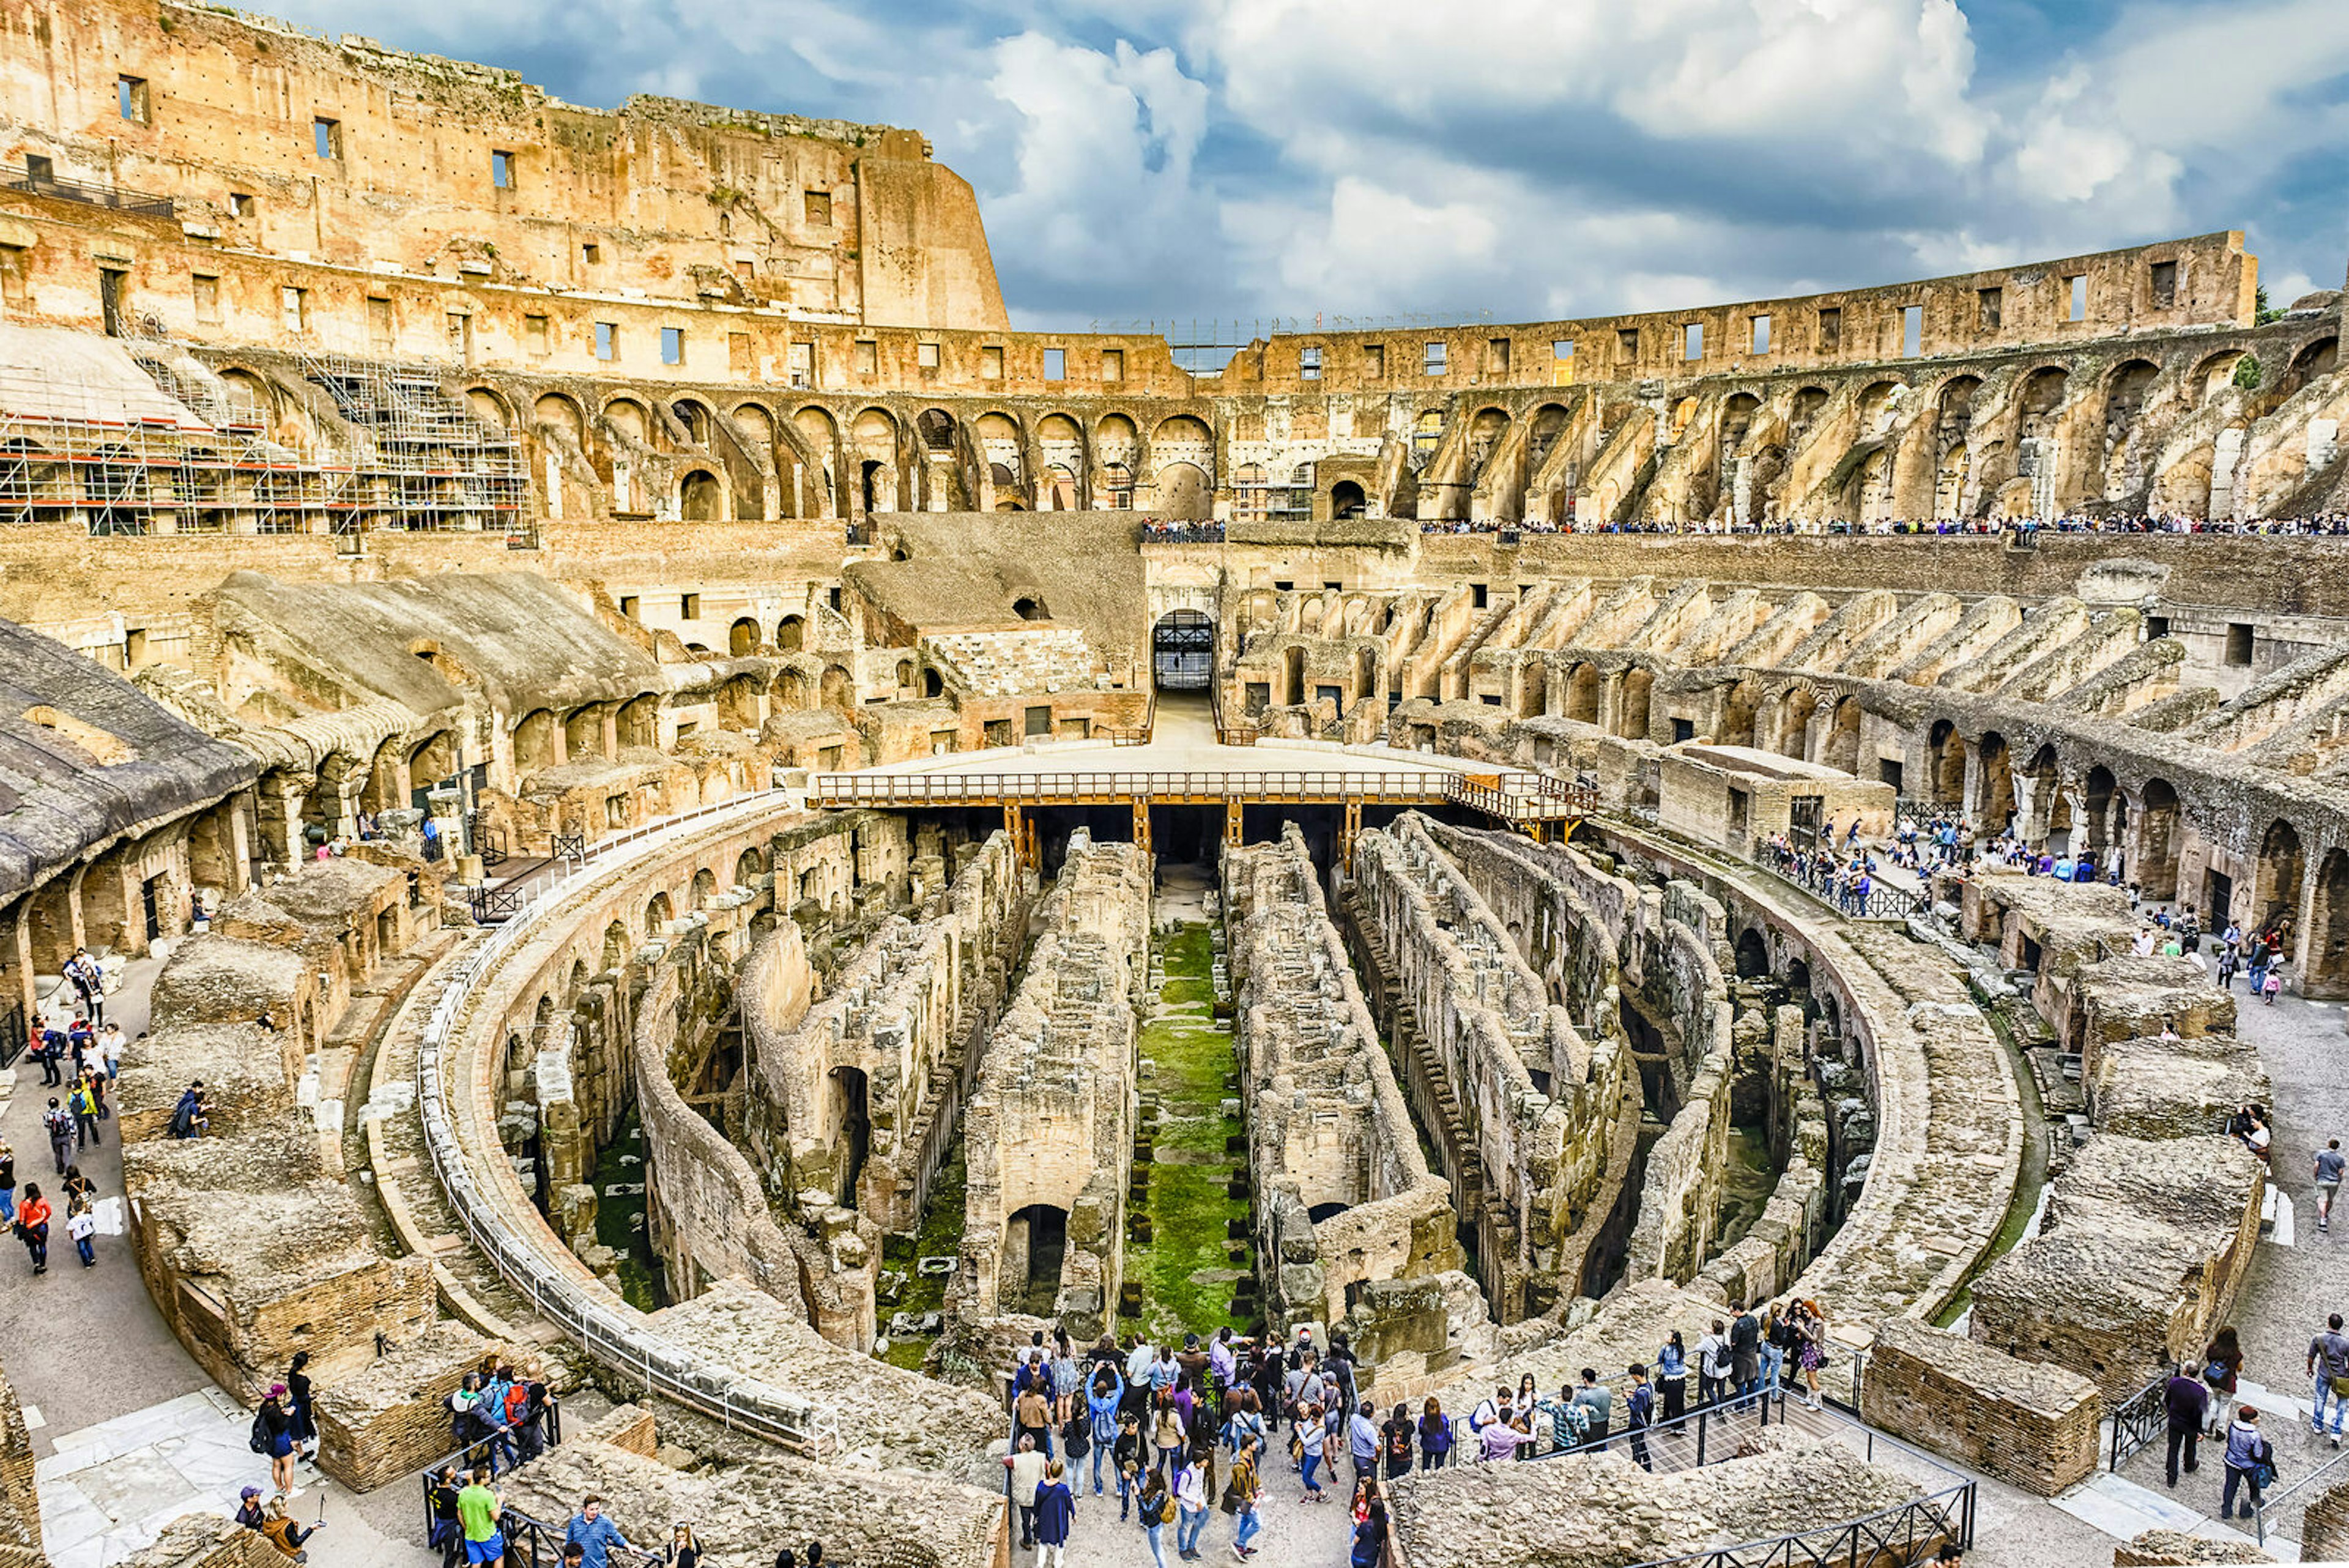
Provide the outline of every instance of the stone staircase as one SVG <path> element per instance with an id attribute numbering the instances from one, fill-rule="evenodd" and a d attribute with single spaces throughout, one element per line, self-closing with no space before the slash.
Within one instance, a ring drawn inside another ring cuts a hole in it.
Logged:
<path id="1" fill-rule="evenodd" d="M 1357 888 L 1348 887 L 1341 900 L 1350 940 L 1368 1000 L 1386 1027 L 1388 1049 L 1414 1114 L 1433 1133 L 1444 1173 L 1454 1187 L 1454 1207 L 1464 1217 L 1481 1211 L 1487 1186 L 1481 1156 L 1444 1067 L 1421 1027 L 1414 1007 L 1393 975 L 1392 964 Z"/>

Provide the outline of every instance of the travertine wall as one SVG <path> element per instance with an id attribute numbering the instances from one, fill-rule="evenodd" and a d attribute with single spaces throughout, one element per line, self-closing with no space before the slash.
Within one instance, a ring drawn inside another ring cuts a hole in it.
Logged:
<path id="1" fill-rule="evenodd" d="M 989 1040 L 965 1116 L 967 1215 L 958 1268 L 948 1292 L 948 1306 L 969 1317 L 1012 1310 L 1028 1286 L 1030 1207 L 1057 1211 L 1066 1241 L 1051 1312 L 1088 1341 L 1113 1321 L 1122 1277 L 1123 1216 L 1136 1112 L 1136 1039 L 1148 949 L 1149 860 L 1131 844 L 1097 844 L 1081 828 L 1071 836 L 1060 877 L 1040 909 L 1042 931 L 1029 952 L 1025 979 Z"/>
<path id="2" fill-rule="evenodd" d="M 1381 1398 L 1403 1398 L 1424 1375 L 1490 1353 L 1490 1308 L 1464 1269 L 1449 1183 L 1428 1169 L 1409 1110 L 1327 907 L 1301 832 L 1291 823 L 1278 843 L 1225 850 L 1221 868 L 1252 1176 L 1256 1195 L 1255 1227 L 1271 1322 L 1345 1324 L 1358 1350 L 1378 1366 Z M 1370 1282 L 1432 1279 L 1444 1282 L 1437 1292 L 1385 1294 L 1359 1288 Z M 1417 1311 L 1393 1312 L 1407 1299 Z"/>
<path id="3" fill-rule="evenodd" d="M 1606 1138 L 1619 1115 L 1624 1054 L 1612 1038 L 1589 1043 L 1519 954 L 1510 935 L 1418 814 L 1407 814 L 1388 829 L 1365 832 L 1357 842 L 1350 879 L 1359 923 L 1413 1015 L 1441 1083 L 1423 1089 L 1458 1105 L 1464 1169 L 1474 1155 L 1474 1201 L 1481 1281 L 1502 1322 L 1537 1314 L 1578 1286 L 1582 1259 L 1563 1254 L 1592 1211 L 1612 1202 Z"/>
<path id="4" fill-rule="evenodd" d="M 916 1225 L 940 1144 L 935 1134 L 957 1116 L 1017 955 L 1031 893 L 1007 835 L 999 832 L 956 857 L 962 867 L 912 919 L 892 915 L 812 1007 L 805 984 L 789 984 L 777 946 L 762 948 L 741 988 L 750 1085 L 746 1133 L 777 1199 L 822 1191 L 889 1231 L 909 1231 Z M 945 874 L 942 860 L 928 867 L 933 885 Z"/>
<path id="5" fill-rule="evenodd" d="M 1861 1414 L 1867 1421 L 1920 1446 L 2041 1496 L 2055 1496 L 2096 1470 L 2102 1401 L 2094 1382 L 2057 1366 L 2018 1359 L 1949 1333 L 1901 1318 L 1878 1324 L 1861 1390 Z"/>

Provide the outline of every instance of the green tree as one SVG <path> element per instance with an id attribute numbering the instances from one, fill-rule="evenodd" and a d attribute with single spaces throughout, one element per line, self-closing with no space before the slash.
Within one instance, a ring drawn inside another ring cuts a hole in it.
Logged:
<path id="1" fill-rule="evenodd" d="M 2256 389 L 2261 386 L 2263 377 L 2262 366 L 2255 356 L 2246 354 L 2237 363 L 2231 378 L 2233 386 L 2247 390 Z"/>
<path id="2" fill-rule="evenodd" d="M 2255 325 L 2264 326 L 2281 318 L 2284 313 L 2282 309 L 2271 306 L 2266 287 L 2262 285 L 2256 287 L 2255 295 Z"/>

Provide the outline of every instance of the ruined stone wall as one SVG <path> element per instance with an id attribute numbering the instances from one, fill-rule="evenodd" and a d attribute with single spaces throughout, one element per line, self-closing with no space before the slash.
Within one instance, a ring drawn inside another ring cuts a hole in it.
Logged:
<path id="1" fill-rule="evenodd" d="M 1381 1397 L 1402 1397 L 1415 1378 L 1485 1351 L 1491 1336 L 1489 1309 L 1464 1268 L 1449 1183 L 1428 1168 L 1411 1115 L 1326 904 L 1301 833 L 1288 823 L 1278 843 L 1226 850 L 1221 867 L 1254 1189 L 1258 1255 L 1267 1260 L 1268 1310 L 1273 1322 L 1345 1323 L 1356 1345 L 1379 1366 Z M 1382 1293 L 1360 1288 L 1373 1282 L 1439 1279 L 1433 1293 Z"/>
<path id="2" fill-rule="evenodd" d="M 2045 1364 L 2017 1359 L 1946 1332 L 1899 1318 L 1878 1324 L 1861 1390 L 1862 1416 L 1871 1424 L 2027 1491 L 2052 1498 L 2093 1474 L 2098 1467 L 2098 1427 L 2103 1405 L 2095 1384 L 2075 1374 Z"/>
<path id="3" fill-rule="evenodd" d="M 1545 1310 L 1555 1291 L 1573 1292 L 1583 1261 L 1565 1254 L 1592 1215 L 1611 1206 L 1608 1139 L 1622 1106 L 1622 1052 L 1611 1038 L 1590 1044 L 1519 955 L 1508 933 L 1420 815 L 1407 813 L 1389 829 L 1367 832 L 1358 840 L 1351 876 L 1357 919 L 1412 1012 L 1444 1093 L 1459 1106 L 1464 1179 L 1476 1189 L 1479 1263 L 1485 1291 L 1504 1322 Z"/>
<path id="4" fill-rule="evenodd" d="M 1026 977 L 988 1043 L 966 1116 L 967 1221 L 948 1306 L 968 1317 L 1012 1311 L 1028 1288 L 1032 1209 L 1057 1211 L 1041 1223 L 1061 1225 L 1066 1241 L 1050 1311 L 1085 1340 L 1102 1333 L 1114 1314 L 1122 1276 L 1123 1214 L 1135 1122 L 1138 1020 L 1148 949 L 1149 862 L 1132 845 L 1097 844 L 1081 828 L 1071 836 L 1061 877 L 1040 909 L 1041 933 L 1028 954 Z"/>
<path id="5" fill-rule="evenodd" d="M 936 902 L 911 919 L 892 916 L 813 1006 L 775 945 L 762 949 L 741 991 L 750 1068 L 750 1143 L 778 1200 L 808 1191 L 824 1192 L 890 1231 L 908 1231 L 917 1223 L 932 1166 L 934 1128 L 957 1117 L 986 1030 L 991 1027 L 1025 924 L 1029 886 L 1006 835 L 999 831 L 974 850 Z M 847 1124 L 857 1102 L 848 1075 L 861 1075 L 864 1122 L 852 1136 Z M 867 1138 L 863 1172 L 851 1171 L 851 1136 Z"/>

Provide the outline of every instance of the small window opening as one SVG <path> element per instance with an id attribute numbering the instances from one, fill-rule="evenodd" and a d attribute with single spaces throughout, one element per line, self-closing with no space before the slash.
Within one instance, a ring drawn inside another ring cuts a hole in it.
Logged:
<path id="1" fill-rule="evenodd" d="M 1842 307 L 1822 307 L 1818 313 L 1818 351 L 1824 353 L 1839 351 L 1842 323 Z"/>
<path id="2" fill-rule="evenodd" d="M 2229 667 L 2248 667 L 2252 663 L 2255 636 L 2253 626 L 2250 623 L 2230 623 L 2228 628 L 2224 660 Z"/>
<path id="3" fill-rule="evenodd" d="M 1901 355 L 1905 358 L 1914 358 L 1919 354 L 1921 343 L 1922 306 L 1911 305 L 1902 307 L 1902 323 Z"/>
<path id="4" fill-rule="evenodd" d="M 492 151 L 492 169 L 493 187 L 502 190 L 513 189 L 514 184 L 514 173 L 513 154 L 507 151 Z"/>
<path id="5" fill-rule="evenodd" d="M 1770 352 L 1771 334 L 1771 316 L 1765 313 L 1751 317 L 1751 332 L 1749 350 L 1754 355 L 1765 355 Z"/>
<path id="6" fill-rule="evenodd" d="M 2065 280 L 2068 300 L 2068 320 L 2072 322 L 2085 321 L 2087 310 L 2087 279 L 2085 274 L 2069 275 Z"/>
<path id="7" fill-rule="evenodd" d="M 1439 339 L 1424 343 L 1423 374 L 1431 377 L 1439 377 L 1447 373 L 1447 345 Z"/>
<path id="8" fill-rule="evenodd" d="M 2002 317 L 2002 287 L 1986 287 L 1978 290 L 1978 326 L 1983 331 L 1995 331 L 2001 327 Z"/>
<path id="9" fill-rule="evenodd" d="M 1704 349 L 1704 329 L 1702 323 L 1689 323 L 1683 327 L 1683 358 L 1689 362 L 1702 359 Z"/>
<path id="10" fill-rule="evenodd" d="M 1048 381 L 1061 381 L 1065 379 L 1065 350 L 1054 347 L 1043 349 L 1043 379 Z"/>
<path id="11" fill-rule="evenodd" d="M 598 322 L 595 324 L 595 354 L 596 358 L 607 361 L 616 359 L 616 323 Z"/>
<path id="12" fill-rule="evenodd" d="M 1300 348 L 1299 358 L 1299 372 L 1301 379 L 1313 380 L 1320 379 L 1322 363 L 1322 349 L 1318 346 Z"/>
<path id="13" fill-rule="evenodd" d="M 663 364 L 672 366 L 681 365 L 684 358 L 684 334 L 682 328 L 664 327 L 661 330 L 661 358 Z"/>
<path id="14" fill-rule="evenodd" d="M 2153 306 L 2164 308 L 2174 306 L 2177 301 L 2178 264 L 2174 260 L 2153 262 L 2150 272 Z"/>
<path id="15" fill-rule="evenodd" d="M 336 119 L 322 117 L 314 119 L 314 148 L 316 157 L 326 160 L 339 160 L 343 155 L 343 141 L 341 122 Z"/>
<path id="16" fill-rule="evenodd" d="M 122 119 L 135 123 L 145 124 L 150 122 L 150 104 L 149 85 L 146 79 L 125 75 L 118 78 L 119 109 Z"/>

